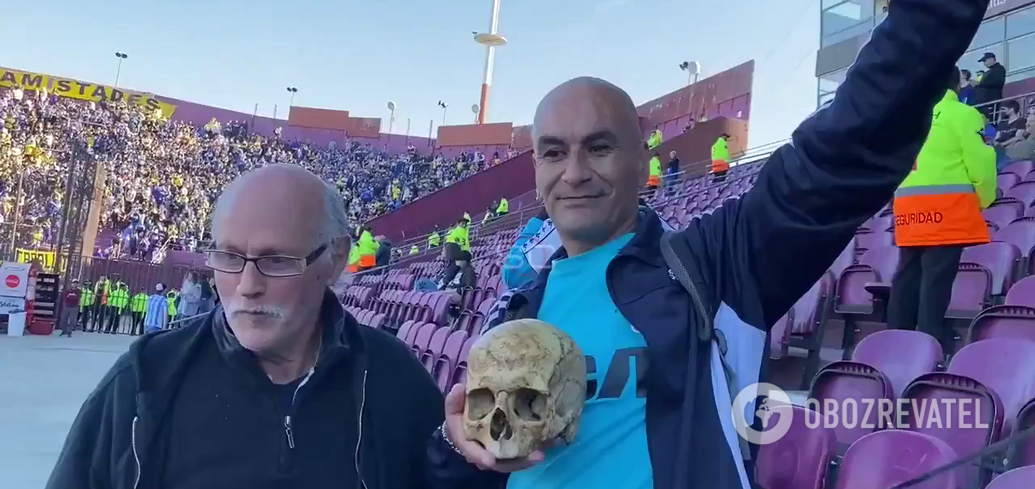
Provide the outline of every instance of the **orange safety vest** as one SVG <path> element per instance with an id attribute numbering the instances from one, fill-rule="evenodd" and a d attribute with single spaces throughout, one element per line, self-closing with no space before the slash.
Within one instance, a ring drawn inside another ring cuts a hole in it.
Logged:
<path id="1" fill-rule="evenodd" d="M 359 266 L 362 268 L 374 267 L 376 263 L 375 255 L 360 255 Z"/>
<path id="2" fill-rule="evenodd" d="M 990 235 L 981 211 L 980 203 L 972 185 L 964 184 L 947 184 L 901 188 L 896 192 L 893 207 L 895 222 L 894 230 L 896 245 L 901 247 L 976 244 L 984 244 L 990 242 Z"/>
<path id="3" fill-rule="evenodd" d="M 725 160 L 713 160 L 712 162 L 711 169 L 712 173 L 724 172 L 729 170 L 729 163 Z"/>

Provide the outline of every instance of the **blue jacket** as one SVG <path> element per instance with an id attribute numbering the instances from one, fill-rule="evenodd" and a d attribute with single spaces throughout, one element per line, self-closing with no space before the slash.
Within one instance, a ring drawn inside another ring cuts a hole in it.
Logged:
<path id="1" fill-rule="evenodd" d="M 727 359 L 736 372 L 737 388 L 757 382 L 769 328 L 817 281 L 853 237 L 857 227 L 887 204 L 912 167 L 929 130 L 933 106 L 943 97 L 950 73 L 978 29 L 989 0 L 896 0 L 861 52 L 831 104 L 810 116 L 793 133 L 792 142 L 773 152 L 751 191 L 693 222 L 676 236 L 695 259 L 685 264 L 698 289 L 717 308 L 715 327 L 724 331 L 728 344 Z M 748 488 L 748 480 L 733 427 L 728 387 L 714 347 L 699 342 L 693 332 L 701 321 L 684 290 L 672 277 L 658 247 L 663 230 L 656 215 L 642 215 L 633 239 L 608 266 L 607 279 L 613 302 L 646 339 L 648 364 L 642 381 L 646 387 L 646 429 L 656 489 L 721 489 Z M 429 440 L 430 488 L 480 489 L 505 485 L 506 475 L 480 471 L 467 463 L 436 434 Z M 531 287 L 505 294 L 489 323 L 536 315 L 550 270 L 546 267 Z M 727 320 L 733 313 L 744 322 Z"/>

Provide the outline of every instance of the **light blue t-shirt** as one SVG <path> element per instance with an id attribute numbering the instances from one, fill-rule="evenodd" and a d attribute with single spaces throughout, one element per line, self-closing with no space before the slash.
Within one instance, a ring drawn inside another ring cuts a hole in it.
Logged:
<path id="1" fill-rule="evenodd" d="M 611 299 L 606 286 L 605 275 L 608 264 L 634 235 L 628 234 L 582 255 L 553 262 L 538 318 L 558 327 L 571 336 L 581 349 L 587 360 L 587 398 L 578 432 L 572 445 L 563 445 L 547 450 L 544 463 L 510 475 L 507 489 L 651 489 L 653 485 L 645 425 L 645 393 L 639 392 L 637 382 L 646 369 L 646 344 L 642 336 L 620 313 Z"/>

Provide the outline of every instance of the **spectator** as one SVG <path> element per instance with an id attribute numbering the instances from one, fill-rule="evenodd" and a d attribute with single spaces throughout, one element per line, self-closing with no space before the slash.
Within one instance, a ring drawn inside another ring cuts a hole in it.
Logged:
<path id="1" fill-rule="evenodd" d="M 853 238 L 857 228 L 884 207 L 912 169 L 929 128 L 934 105 L 945 92 L 945 76 L 969 45 L 985 14 L 987 3 L 958 0 L 896 1 L 888 19 L 861 50 L 831 106 L 804 120 L 794 132 L 793 141 L 772 153 L 751 191 L 692 221 L 684 232 L 665 234 L 656 215 L 638 210 L 635 199 L 648 174 L 635 105 L 625 92 L 601 80 L 579 78 L 553 89 L 538 106 L 534 127 L 536 184 L 563 245 L 530 288 L 507 292 L 485 319 L 490 330 L 507 320 L 536 318 L 559 327 L 573 338 L 601 378 L 621 370 L 611 388 L 601 385 L 585 402 L 576 443 L 550 445 L 522 459 L 499 460 L 465 434 L 465 387 L 457 384 L 446 397 L 446 421 L 429 445 L 433 487 L 580 487 L 751 488 L 757 451 L 742 441 L 729 417 L 729 406 L 746 388 L 757 388 L 771 328 L 822 275 Z M 585 137 L 602 131 L 612 134 L 612 150 L 591 163 L 559 149 L 577 147 Z M 649 367 L 633 375 L 628 356 L 651 360 Z M 573 204 L 571 200 L 598 193 L 603 197 Z"/>
<path id="2" fill-rule="evenodd" d="M 71 337 L 78 321 L 78 314 L 80 298 L 79 282 L 77 279 L 73 279 L 70 286 L 66 288 L 62 303 L 62 314 L 59 326 L 61 330 L 60 336 L 66 336 Z"/>
<path id="3" fill-rule="evenodd" d="M 667 195 L 670 196 L 674 195 L 679 184 L 680 178 L 680 161 L 675 150 L 671 150 L 669 154 L 670 159 L 667 165 L 666 188 Z"/>
<path id="4" fill-rule="evenodd" d="M 161 282 L 155 285 L 155 293 L 150 295 L 147 301 L 145 315 L 145 328 L 147 332 L 159 331 L 166 328 L 171 318 L 169 311 L 168 299 L 163 293 L 165 286 Z"/>
<path id="5" fill-rule="evenodd" d="M 1004 117 L 997 126 L 997 134 L 993 144 L 997 157 L 997 167 L 1001 168 L 1010 162 L 1006 153 L 1006 149 L 1024 140 L 1026 135 L 1027 121 L 1021 115 L 1021 109 L 1019 103 L 1015 100 L 1006 100 L 1001 105 Z"/>
<path id="6" fill-rule="evenodd" d="M 186 274 L 180 290 L 179 303 L 177 310 L 177 315 L 184 318 L 188 318 L 197 315 L 199 311 L 201 300 L 201 287 L 199 283 L 198 275 L 195 271 L 191 271 Z"/>
<path id="7" fill-rule="evenodd" d="M 1030 116 L 1026 118 L 1026 126 L 1024 130 L 1022 139 L 1005 148 L 1006 155 L 1009 162 L 1023 160 L 1030 160 L 1035 159 L 1035 137 L 1032 136 L 1035 134 L 1035 117 Z"/>
<path id="8" fill-rule="evenodd" d="M 961 81 L 959 93 L 959 98 L 960 102 L 970 105 L 974 105 L 976 88 L 972 84 L 972 79 L 971 81 L 972 73 L 968 70 L 965 69 L 960 71 L 961 77 Z"/>

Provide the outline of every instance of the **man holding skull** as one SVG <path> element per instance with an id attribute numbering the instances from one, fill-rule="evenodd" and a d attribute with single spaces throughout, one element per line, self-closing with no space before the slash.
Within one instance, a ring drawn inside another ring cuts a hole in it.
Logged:
<path id="1" fill-rule="evenodd" d="M 944 83 L 980 25 L 989 0 L 897 0 L 860 53 L 833 103 L 804 121 L 793 134 L 793 141 L 771 155 L 752 190 L 667 238 L 701 300 L 693 301 L 662 254 L 663 228 L 656 214 L 638 209 L 637 192 L 647 181 L 649 170 L 635 106 L 627 94 L 602 79 L 576 78 L 550 91 L 537 108 L 533 130 L 536 185 L 563 245 L 531 285 L 504 295 L 488 320 L 491 327 L 512 319 L 537 318 L 569 334 L 586 355 L 589 384 L 579 432 L 571 445 L 545 446 L 522 459 L 498 460 L 480 444 L 469 440 L 464 427 L 465 386 L 457 386 L 446 396 L 446 421 L 429 442 L 430 481 L 435 488 L 610 488 L 747 489 L 753 477 L 753 449 L 742 448 L 731 419 L 731 394 L 759 381 L 770 327 L 814 284 L 851 240 L 857 227 L 887 204 L 908 174 L 930 128 L 933 107 L 944 94 Z M 704 309 L 725 341 L 725 354 L 721 355 L 714 336 L 700 340 L 697 332 L 708 319 L 696 310 Z"/>

